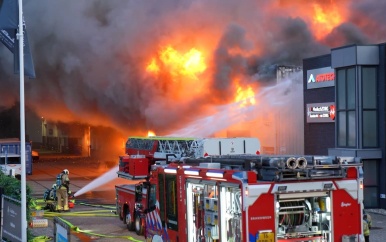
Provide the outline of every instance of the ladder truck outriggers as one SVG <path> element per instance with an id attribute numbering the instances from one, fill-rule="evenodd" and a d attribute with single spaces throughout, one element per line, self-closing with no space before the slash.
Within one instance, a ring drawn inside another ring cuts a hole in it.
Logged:
<path id="1" fill-rule="evenodd" d="M 153 165 L 149 179 L 140 185 L 143 191 L 142 198 L 145 202 L 144 216 L 146 241 L 186 241 L 190 242 L 219 241 L 285 242 L 294 241 L 328 241 L 333 242 L 362 241 L 363 179 L 360 159 L 351 157 L 317 156 L 281 156 L 241 155 L 194 159 L 194 158 L 181 159 L 166 165 Z"/>
<path id="2" fill-rule="evenodd" d="M 152 136 L 154 137 L 129 137 L 126 143 L 125 151 L 125 155 L 119 157 L 119 166 L 118 177 L 124 178 L 128 180 L 127 184 L 119 185 L 116 186 L 116 201 L 117 213 L 119 217 L 127 226 L 128 230 L 134 230 L 139 234 L 143 234 L 145 225 L 144 218 L 144 212 L 147 208 L 146 195 L 146 189 L 143 185 L 144 180 L 149 177 L 151 166 L 156 165 L 166 165 L 167 161 L 173 159 L 180 159 L 183 157 L 203 157 L 216 156 L 228 154 L 259 154 L 260 146 L 259 140 L 255 138 L 190 138 L 168 137 Z"/>

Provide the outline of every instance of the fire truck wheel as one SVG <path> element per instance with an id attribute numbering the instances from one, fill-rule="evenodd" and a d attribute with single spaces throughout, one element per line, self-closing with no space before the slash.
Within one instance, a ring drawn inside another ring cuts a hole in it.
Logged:
<path id="1" fill-rule="evenodd" d="M 117 206 L 117 209 L 116 214 L 118 214 L 121 221 L 124 221 L 125 224 L 125 219 L 123 213 L 122 212 L 122 208 L 119 206 Z"/>
<path id="2" fill-rule="evenodd" d="M 128 230 L 130 231 L 134 231 L 135 227 L 134 228 L 134 223 L 132 219 L 132 217 L 129 211 L 128 210 L 127 208 L 125 215 L 126 214 L 124 219 L 124 223 L 126 224 Z"/>
<path id="3" fill-rule="evenodd" d="M 143 235 L 144 233 L 144 231 L 143 220 L 139 214 L 136 214 L 135 219 L 135 230 L 137 235 Z"/>

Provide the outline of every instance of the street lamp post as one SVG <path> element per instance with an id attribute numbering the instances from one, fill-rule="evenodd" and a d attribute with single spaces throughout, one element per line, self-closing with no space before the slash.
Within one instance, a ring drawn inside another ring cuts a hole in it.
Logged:
<path id="1" fill-rule="evenodd" d="M 24 85 L 24 44 L 23 21 L 23 0 L 18 0 L 19 14 L 19 21 L 17 37 L 19 41 L 19 63 L 20 85 L 20 141 L 21 153 L 20 151 L 21 159 L 21 230 L 22 238 L 21 238 L 23 242 L 27 241 L 27 218 L 26 213 L 27 209 L 26 208 L 27 204 L 26 193 L 26 156 L 25 127 L 25 108 Z"/>

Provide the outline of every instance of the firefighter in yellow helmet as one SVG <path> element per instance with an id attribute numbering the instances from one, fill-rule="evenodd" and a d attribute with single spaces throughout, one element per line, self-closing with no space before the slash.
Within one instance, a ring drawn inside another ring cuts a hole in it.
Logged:
<path id="1" fill-rule="evenodd" d="M 64 169 L 57 177 L 57 183 L 58 187 L 57 194 L 57 203 L 56 210 L 59 211 L 69 211 L 68 199 L 69 187 L 70 182 L 69 175 L 69 171 L 66 169 Z"/>
<path id="2" fill-rule="evenodd" d="M 363 232 L 365 240 L 365 242 L 369 242 L 370 231 L 369 224 L 367 220 L 367 216 L 365 213 L 363 216 Z"/>

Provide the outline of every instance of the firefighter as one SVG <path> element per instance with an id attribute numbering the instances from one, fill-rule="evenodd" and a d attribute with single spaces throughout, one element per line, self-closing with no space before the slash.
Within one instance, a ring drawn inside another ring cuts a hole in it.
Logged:
<path id="1" fill-rule="evenodd" d="M 370 215 L 371 214 L 368 214 L 364 209 L 363 212 L 364 216 L 366 216 L 366 218 L 365 218 L 368 224 L 370 230 L 372 227 L 372 219 Z"/>
<path id="2" fill-rule="evenodd" d="M 55 204 L 56 199 L 56 195 L 57 185 L 58 184 L 54 183 L 51 188 L 52 189 L 47 189 L 44 194 L 43 198 L 46 203 L 45 209 L 49 209 L 53 211 L 55 207 L 54 202 Z"/>
<path id="3" fill-rule="evenodd" d="M 369 227 L 369 223 L 367 221 L 367 217 L 365 213 L 363 216 L 363 232 L 365 240 L 365 242 L 369 242 L 370 231 Z"/>
<path id="4" fill-rule="evenodd" d="M 58 184 L 54 183 L 51 188 L 52 189 L 47 189 L 44 194 L 44 201 L 46 202 L 52 200 L 50 201 L 54 201 L 56 198 L 56 193 L 57 185 Z"/>
<path id="5" fill-rule="evenodd" d="M 57 203 L 56 210 L 59 211 L 69 211 L 68 199 L 69 191 L 69 186 L 70 182 L 69 175 L 69 171 L 66 169 L 64 169 L 59 175 L 58 173 L 57 180 L 58 189 L 57 192 Z"/>

